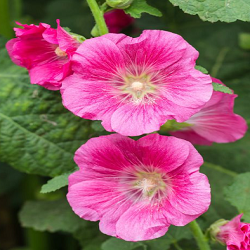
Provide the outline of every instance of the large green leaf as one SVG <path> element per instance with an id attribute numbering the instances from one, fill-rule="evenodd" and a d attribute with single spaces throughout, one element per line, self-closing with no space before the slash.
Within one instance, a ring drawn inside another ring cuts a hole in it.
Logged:
<path id="1" fill-rule="evenodd" d="M 24 206 L 20 212 L 19 217 L 21 223 L 23 227 L 27 227 L 32 228 L 38 231 L 44 231 L 55 232 L 60 231 L 72 233 L 76 232 L 77 230 L 86 226 L 86 221 L 80 218 L 74 213 L 69 205 L 65 199 L 49 201 L 28 201 Z"/>
<path id="2" fill-rule="evenodd" d="M 75 116 L 63 107 L 61 103 L 60 93 L 47 90 L 39 86 L 31 85 L 26 70 L 13 64 L 8 57 L 6 50 L 3 47 L 0 51 L 0 153 L 0 157 L 1 161 L 6 162 L 18 170 L 29 173 L 42 175 L 55 176 L 74 169 L 73 155 L 76 149 L 87 140 L 93 131 L 90 127 L 90 122 L 79 118 Z"/>
<path id="3" fill-rule="evenodd" d="M 244 214 L 243 218 L 246 222 L 250 223 L 250 172 L 246 173 L 244 173 L 237 176 L 234 181 L 233 184 L 225 188 L 224 193 L 225 191 L 226 200 L 228 200 L 231 204 L 237 208 L 239 212 Z"/>
<path id="4" fill-rule="evenodd" d="M 212 22 L 222 21 L 225 22 L 233 22 L 237 20 L 250 21 L 250 2 L 247 0 L 169 0 L 173 5 L 178 6 L 186 13 L 194 15 L 198 14 L 201 19 Z"/>

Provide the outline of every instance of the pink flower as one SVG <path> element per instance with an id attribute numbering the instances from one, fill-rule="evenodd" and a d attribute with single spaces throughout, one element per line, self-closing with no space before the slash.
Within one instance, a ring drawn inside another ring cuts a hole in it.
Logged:
<path id="1" fill-rule="evenodd" d="M 183 122 L 199 111 L 212 95 L 212 82 L 210 77 L 193 68 L 199 53 L 180 36 L 166 31 L 146 30 L 139 38 L 133 38 L 120 34 L 109 34 L 85 41 L 78 49 L 73 57 L 73 69 L 75 73 L 63 81 L 62 90 L 63 105 L 71 111 L 82 118 L 94 120 L 102 120 L 102 124 L 107 131 L 115 131 L 123 135 L 135 136 L 156 131 L 169 119 L 175 119 L 179 122 Z"/>
<path id="2" fill-rule="evenodd" d="M 134 21 L 134 18 L 127 14 L 122 10 L 118 9 L 115 9 L 105 13 L 104 16 L 105 20 L 109 30 L 109 32 L 114 33 L 118 33 L 125 28 L 126 28 L 131 25 Z"/>
<path id="3" fill-rule="evenodd" d="M 155 134 L 150 134 L 136 141 L 117 134 L 113 134 L 91 139 L 76 151 L 75 160 L 80 170 L 69 176 L 69 191 L 67 195 L 68 200 L 75 213 L 84 219 L 94 221 L 100 220 L 100 229 L 103 233 L 130 241 L 137 241 L 153 239 L 164 235 L 170 225 L 183 226 L 195 219 L 207 210 L 210 204 L 210 187 L 206 176 L 198 172 L 203 162 L 202 157 L 190 143 L 184 140 Z"/>
<path id="4" fill-rule="evenodd" d="M 250 224 L 244 223 L 240 221 L 243 214 L 241 214 L 236 217 L 224 225 L 220 227 L 220 230 L 216 237 L 219 241 L 227 245 L 227 250 L 249 250 L 250 248 Z"/>
<path id="5" fill-rule="evenodd" d="M 80 44 L 76 39 L 75 39 L 60 26 L 59 20 L 57 20 L 58 25 L 57 29 L 50 28 L 50 25 L 42 23 L 37 26 L 33 24 L 29 25 L 17 23 L 19 25 L 23 26 L 23 28 L 14 28 L 17 38 L 11 40 L 5 45 L 13 62 L 19 66 L 28 68 L 32 84 L 38 84 L 50 90 L 59 90 L 61 86 L 61 82 L 71 71 L 70 62 L 73 54 Z"/>
<path id="6" fill-rule="evenodd" d="M 189 141 L 194 144 L 205 145 L 211 145 L 212 142 L 223 143 L 233 142 L 243 137 L 247 130 L 247 126 L 246 122 L 242 117 L 238 115 L 233 112 L 234 100 L 238 95 L 232 94 L 228 94 L 216 91 L 214 91 L 212 97 L 207 103 L 199 112 L 195 114 L 188 120 L 184 123 L 191 125 L 179 131 L 173 131 L 169 133 L 175 136 Z M 216 82 L 222 84 L 220 80 L 213 78 L 213 82 Z"/>

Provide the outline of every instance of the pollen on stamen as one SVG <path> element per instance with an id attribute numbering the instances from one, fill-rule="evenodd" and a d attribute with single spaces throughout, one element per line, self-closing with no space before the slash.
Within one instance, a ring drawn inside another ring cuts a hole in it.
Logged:
<path id="1" fill-rule="evenodd" d="M 64 51 L 59 48 L 61 47 L 57 47 L 55 50 L 56 55 L 60 57 L 68 56 L 66 55 L 68 54 Z"/>

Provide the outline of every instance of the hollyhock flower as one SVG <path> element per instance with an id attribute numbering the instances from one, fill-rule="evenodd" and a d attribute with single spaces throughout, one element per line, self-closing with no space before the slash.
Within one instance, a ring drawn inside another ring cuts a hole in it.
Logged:
<path id="1" fill-rule="evenodd" d="M 118 33 L 125 28 L 126 28 L 131 25 L 134 21 L 134 18 L 127 14 L 122 10 L 118 9 L 117 9 L 106 12 L 104 15 L 105 21 L 108 27 L 110 33 Z"/>
<path id="2" fill-rule="evenodd" d="M 14 28 L 17 38 L 11 40 L 5 45 L 13 62 L 19 66 L 27 68 L 29 72 L 32 84 L 38 84 L 50 90 L 60 90 L 61 82 L 71 72 L 70 65 L 70 61 L 73 54 L 80 44 L 76 39 L 63 29 L 62 29 L 58 19 L 57 22 L 58 26 L 57 29 L 50 28 L 50 25 L 41 23 L 37 26 L 33 24 L 29 25 L 16 23 L 24 28 Z"/>
<path id="3" fill-rule="evenodd" d="M 139 38 L 132 38 L 122 34 L 110 34 L 87 40 L 81 45 L 73 56 L 73 62 L 72 66 L 75 73 L 63 81 L 61 92 L 64 106 L 80 117 L 93 120 L 102 120 L 102 124 L 107 131 L 115 131 L 123 135 L 135 136 L 156 131 L 169 119 L 175 119 L 179 122 L 183 122 L 199 111 L 210 98 L 212 93 L 212 82 L 210 77 L 193 68 L 199 53 L 180 36 L 169 32 L 156 30 L 146 30 Z"/>
<path id="4" fill-rule="evenodd" d="M 170 225 L 183 226 L 195 219 L 208 209 L 210 202 L 210 188 L 207 178 L 204 174 L 199 173 L 199 169 L 203 162 L 202 158 L 191 143 L 181 139 L 153 134 L 148 135 L 136 141 L 118 134 L 113 134 L 91 139 L 77 150 L 74 159 L 80 169 L 69 176 L 69 189 L 67 198 L 75 213 L 85 220 L 96 221 L 100 220 L 100 229 L 103 233 L 130 241 L 137 241 L 153 239 L 164 235 Z"/>
<path id="5" fill-rule="evenodd" d="M 213 91 L 213 94 L 211 98 L 201 110 L 185 122 L 188 126 L 183 128 L 179 131 L 171 131 L 170 134 L 175 136 L 189 141 L 194 144 L 205 145 L 211 145 L 212 142 L 223 143 L 233 142 L 243 137 L 247 130 L 247 126 L 246 122 L 242 117 L 238 115 L 233 112 L 234 100 L 238 95 L 232 94 L 228 94 L 216 91 Z M 220 80 L 213 78 L 213 82 L 223 84 Z"/>
<path id="6" fill-rule="evenodd" d="M 240 214 L 230 221 L 223 225 L 219 228 L 219 231 L 215 237 L 216 239 L 217 240 L 223 244 L 227 245 L 227 250 L 249 250 L 250 248 L 250 224 L 246 223 L 244 223 L 240 221 L 243 214 Z"/>

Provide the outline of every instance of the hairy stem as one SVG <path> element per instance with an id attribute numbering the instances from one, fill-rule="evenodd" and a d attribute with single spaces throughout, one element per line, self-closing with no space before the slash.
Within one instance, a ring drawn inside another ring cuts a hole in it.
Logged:
<path id="1" fill-rule="evenodd" d="M 193 222 L 192 220 L 192 222 L 188 224 L 193 234 L 198 246 L 200 250 L 211 250 L 206 238 L 203 233 L 199 225 L 196 221 L 195 219 Z"/>
<path id="2" fill-rule="evenodd" d="M 100 9 L 98 4 L 97 4 L 96 0 L 87 0 L 87 2 L 90 8 L 95 20 L 98 30 L 100 35 L 103 35 L 108 33 L 108 29 L 104 19 L 103 13 Z"/>

